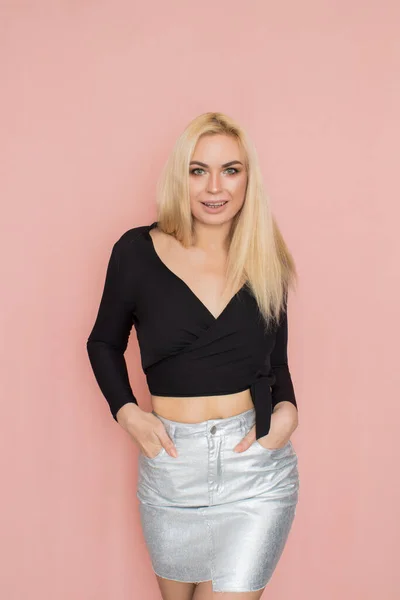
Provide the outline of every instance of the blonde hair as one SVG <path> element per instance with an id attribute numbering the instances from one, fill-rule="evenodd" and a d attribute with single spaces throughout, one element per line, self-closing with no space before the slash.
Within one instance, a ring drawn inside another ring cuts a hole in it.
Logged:
<path id="1" fill-rule="evenodd" d="M 192 120 L 177 140 L 158 181 L 156 194 L 158 227 L 166 233 L 174 236 L 185 248 L 193 245 L 193 219 L 190 206 L 189 183 L 189 164 L 200 136 L 222 134 L 234 137 L 245 154 L 245 165 L 247 172 L 247 186 L 244 203 L 240 211 L 234 217 L 229 236 L 229 247 L 227 260 L 225 293 L 245 285 L 254 297 L 267 327 L 274 321 L 278 323 L 282 309 L 286 310 L 289 287 L 295 286 L 297 274 L 293 258 L 285 242 L 270 208 L 270 203 L 264 187 L 256 149 L 244 130 L 225 114 L 217 112 L 206 112 Z"/>

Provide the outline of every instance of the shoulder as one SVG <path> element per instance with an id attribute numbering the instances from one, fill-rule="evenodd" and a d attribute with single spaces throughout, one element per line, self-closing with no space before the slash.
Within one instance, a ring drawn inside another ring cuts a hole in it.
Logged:
<path id="1" fill-rule="evenodd" d="M 127 230 L 121 234 L 119 236 L 113 245 L 120 251 L 128 250 L 131 246 L 132 247 L 143 245 L 146 240 L 146 236 L 148 235 L 149 225 L 141 225 Z"/>
<path id="2" fill-rule="evenodd" d="M 134 275 L 149 267 L 148 261 L 150 257 L 148 235 L 149 225 L 142 225 L 136 227 L 130 228 L 119 235 L 113 244 L 112 253 L 114 256 L 119 270 Z"/>
<path id="3" fill-rule="evenodd" d="M 127 230 L 120 234 L 118 238 L 114 241 L 113 250 L 120 258 L 127 256 L 132 257 L 136 255 L 144 256 L 150 247 L 148 242 L 149 238 L 148 233 L 150 226 L 148 225 L 141 225 Z"/>

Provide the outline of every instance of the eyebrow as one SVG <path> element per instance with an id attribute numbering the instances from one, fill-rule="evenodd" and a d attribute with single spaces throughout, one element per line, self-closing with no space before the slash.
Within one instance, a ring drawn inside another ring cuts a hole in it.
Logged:
<path id="1" fill-rule="evenodd" d="M 238 160 L 234 160 L 227 163 L 221 165 L 222 167 L 226 167 L 230 166 L 234 164 L 240 164 L 243 166 L 241 162 Z M 198 161 L 192 161 L 191 160 L 190 165 L 195 164 L 197 164 L 207 168 L 210 166 L 205 163 Z"/>

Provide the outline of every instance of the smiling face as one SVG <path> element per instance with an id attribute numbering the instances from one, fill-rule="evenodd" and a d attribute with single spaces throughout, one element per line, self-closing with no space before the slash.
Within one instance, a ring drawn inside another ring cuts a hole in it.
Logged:
<path id="1" fill-rule="evenodd" d="M 199 139 L 190 162 L 189 181 L 190 201 L 191 211 L 194 219 L 206 224 L 221 224 L 230 221 L 238 212 L 244 204 L 247 181 L 247 172 L 245 166 L 245 157 L 243 152 L 235 138 L 228 135 L 217 134 L 219 135 L 204 135 Z M 223 206 L 214 208 L 207 205 L 225 202 Z"/>

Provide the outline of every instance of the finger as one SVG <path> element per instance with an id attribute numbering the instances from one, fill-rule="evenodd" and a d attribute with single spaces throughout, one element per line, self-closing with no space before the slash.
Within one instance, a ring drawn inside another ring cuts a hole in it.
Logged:
<path id="1" fill-rule="evenodd" d="M 176 447 L 171 439 L 167 433 L 165 428 L 161 428 L 161 429 L 156 431 L 156 434 L 159 438 L 161 443 L 164 447 L 167 453 L 173 457 L 177 457 L 178 455 Z"/>
<path id="2" fill-rule="evenodd" d="M 234 447 L 234 451 L 237 452 L 242 452 L 246 450 L 251 446 L 255 439 L 255 425 L 254 425 L 245 437 Z"/>

